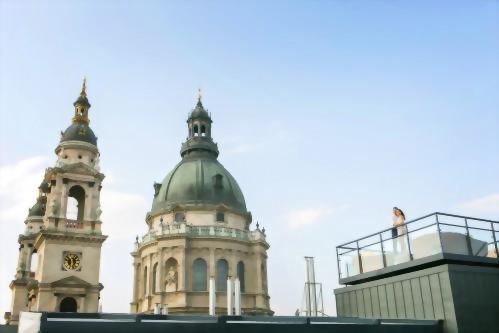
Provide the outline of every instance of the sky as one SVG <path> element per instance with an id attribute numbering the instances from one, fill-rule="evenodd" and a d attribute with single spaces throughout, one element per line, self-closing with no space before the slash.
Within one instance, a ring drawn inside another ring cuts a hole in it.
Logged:
<path id="1" fill-rule="evenodd" d="M 27 211 L 34 203 L 45 168 L 53 166 L 60 132 L 69 126 L 83 76 L 87 78 L 91 125 L 98 138 L 102 172 L 107 174 L 102 191 L 103 230 L 109 237 L 102 247 L 101 280 L 105 287 L 101 297 L 104 312 L 128 312 L 132 294 L 132 249 L 135 235 L 146 233 L 145 215 L 152 205 L 154 181 L 160 182 L 180 159 L 179 149 L 187 134 L 186 115 L 194 107 L 198 88 L 203 90 L 203 103 L 214 119 L 212 134 L 220 149 L 219 159 L 238 181 L 254 220 L 266 228 L 270 246 L 268 264 L 270 303 L 277 315 L 290 315 L 301 306 L 305 279 L 305 256 L 315 256 L 317 280 L 323 284 L 325 313 L 335 315 L 333 290 L 338 286 L 335 246 L 391 226 L 391 207 L 401 206 L 409 220 L 437 211 L 499 220 L 499 2 L 490 0 L 448 1 L 211 1 L 0 1 L 0 286 L 0 312 L 9 311 L 11 294 L 8 285 L 14 276 L 18 253 L 17 235 L 23 232 Z"/>

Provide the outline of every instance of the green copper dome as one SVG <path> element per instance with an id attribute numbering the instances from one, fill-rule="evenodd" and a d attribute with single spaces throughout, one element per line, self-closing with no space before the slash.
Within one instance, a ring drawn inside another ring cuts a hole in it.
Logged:
<path id="1" fill-rule="evenodd" d="M 43 197 L 39 197 L 38 196 L 37 201 L 29 210 L 28 216 L 30 217 L 35 216 L 43 216 L 45 215 L 46 203 L 46 198 L 44 195 Z"/>
<path id="2" fill-rule="evenodd" d="M 210 115 L 204 108 L 199 98 L 197 105 L 192 111 L 187 120 L 189 135 L 188 139 L 182 144 L 181 153 L 182 159 L 170 173 L 166 176 L 161 184 L 155 184 L 155 196 L 150 214 L 155 215 L 172 209 L 177 206 L 213 209 L 223 206 L 238 213 L 244 214 L 248 213 L 246 208 L 245 199 L 239 186 L 234 178 L 222 165 L 217 159 L 218 149 L 211 137 L 211 127 L 212 121 Z"/>
<path id="3" fill-rule="evenodd" d="M 240 213 L 247 213 L 245 199 L 239 186 L 233 177 L 216 159 L 209 155 L 201 154 L 195 154 L 185 158 L 165 177 L 153 202 L 151 214 L 153 215 L 162 211 L 171 209 L 178 205 L 187 206 L 203 206 L 209 209 L 221 205 L 223 205 Z"/>

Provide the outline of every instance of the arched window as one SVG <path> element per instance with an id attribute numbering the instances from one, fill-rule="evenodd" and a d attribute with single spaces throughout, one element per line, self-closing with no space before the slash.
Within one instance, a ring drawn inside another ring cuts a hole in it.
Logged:
<path id="1" fill-rule="evenodd" d="M 228 263 L 225 259 L 221 259 L 217 261 L 216 266 L 216 277 L 215 281 L 216 287 L 216 291 L 225 291 L 227 290 L 228 268 Z"/>
<path id="2" fill-rule="evenodd" d="M 143 295 L 146 296 L 147 294 L 147 278 L 148 276 L 147 271 L 147 267 L 144 267 L 143 285 Z"/>
<path id="3" fill-rule="evenodd" d="M 29 271 L 35 273 L 37 269 L 38 265 L 38 255 L 36 249 L 34 249 L 31 255 Z"/>
<path id="4" fill-rule="evenodd" d="M 184 222 L 185 220 L 185 214 L 182 212 L 178 212 L 176 213 L 175 214 L 175 222 Z"/>
<path id="5" fill-rule="evenodd" d="M 244 269 L 244 264 L 242 261 L 238 261 L 240 262 L 237 265 L 237 276 L 240 282 L 240 288 L 241 292 L 245 292 L 245 282 L 244 273 L 245 267 Z"/>
<path id="6" fill-rule="evenodd" d="M 194 136 L 198 136 L 199 134 L 199 132 L 198 125 L 194 125 Z"/>
<path id="7" fill-rule="evenodd" d="M 207 291 L 207 266 L 206 261 L 200 258 L 196 258 L 193 263 L 192 286 L 192 290 L 195 291 Z"/>
<path id="8" fill-rule="evenodd" d="M 224 222 L 225 220 L 224 212 L 222 212 L 218 211 L 216 214 L 216 221 L 219 222 Z"/>
<path id="9" fill-rule="evenodd" d="M 201 136 L 206 136 L 206 129 L 205 125 L 201 125 Z"/>
<path id="10" fill-rule="evenodd" d="M 62 312 L 77 312 L 77 303 L 75 299 L 71 297 L 65 297 L 61 302 L 59 311 Z"/>
<path id="11" fill-rule="evenodd" d="M 152 293 L 157 292 L 157 283 L 158 275 L 157 277 L 158 271 L 157 272 L 158 263 L 155 263 L 153 267 L 152 276 Z"/>
<path id="12" fill-rule="evenodd" d="M 76 199 L 72 197 L 68 197 L 67 204 L 67 209 L 66 218 L 69 219 L 73 220 L 77 220 L 78 214 L 78 203 Z"/>
<path id="13" fill-rule="evenodd" d="M 82 221 L 84 217 L 85 197 L 85 191 L 81 186 L 77 185 L 70 188 L 68 196 L 68 203 L 66 215 L 66 218 L 70 219 L 74 219 L 80 221 Z M 76 208 L 74 205 L 74 200 L 76 200 Z M 67 215 L 70 214 L 70 216 Z"/>
<path id="14" fill-rule="evenodd" d="M 223 188 L 223 176 L 221 174 L 217 174 L 212 177 L 213 185 L 215 189 L 219 189 Z"/>

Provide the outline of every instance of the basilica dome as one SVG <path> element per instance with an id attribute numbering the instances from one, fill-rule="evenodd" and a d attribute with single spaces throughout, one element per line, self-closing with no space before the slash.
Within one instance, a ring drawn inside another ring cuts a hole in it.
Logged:
<path id="1" fill-rule="evenodd" d="M 222 206 L 237 213 L 247 214 L 246 204 L 241 189 L 234 178 L 217 159 L 219 153 L 217 146 L 213 141 L 211 135 L 211 117 L 199 100 L 197 105 L 192 111 L 187 121 L 189 133 L 187 141 L 182 144 L 181 153 L 182 159 L 160 184 L 155 184 L 155 196 L 152 207 L 151 215 L 159 214 L 179 206 L 213 209 Z"/>
<path id="2" fill-rule="evenodd" d="M 244 197 L 240 188 L 233 176 L 213 157 L 207 154 L 201 154 L 199 153 L 187 156 L 165 177 L 153 202 L 151 214 L 170 209 L 178 205 L 187 206 L 204 206 L 208 208 L 221 205 L 240 213 L 247 213 Z"/>

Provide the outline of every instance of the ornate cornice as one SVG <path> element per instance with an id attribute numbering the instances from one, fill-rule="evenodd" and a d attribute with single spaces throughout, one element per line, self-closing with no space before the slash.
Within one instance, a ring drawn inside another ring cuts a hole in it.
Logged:
<path id="1" fill-rule="evenodd" d="M 36 239 L 34 244 L 35 248 L 38 248 L 42 241 L 46 239 L 49 240 L 79 241 L 87 243 L 101 244 L 107 239 L 107 235 L 77 232 L 74 232 L 41 230 L 38 235 Z"/>
<path id="2" fill-rule="evenodd" d="M 55 153 L 58 154 L 61 149 L 64 148 L 72 148 L 79 149 L 83 148 L 84 149 L 89 150 L 97 154 L 99 153 L 98 148 L 94 145 L 90 143 L 85 142 L 83 141 L 71 140 L 69 141 L 64 141 L 60 143 L 59 144 L 55 149 Z"/>

